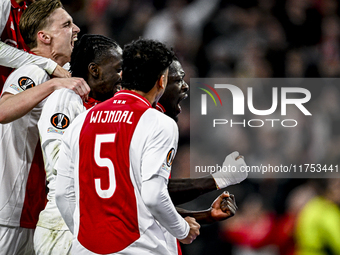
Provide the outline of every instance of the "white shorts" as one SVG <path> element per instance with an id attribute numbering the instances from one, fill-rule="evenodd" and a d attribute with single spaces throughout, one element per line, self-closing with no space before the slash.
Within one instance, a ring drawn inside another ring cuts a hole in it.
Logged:
<path id="1" fill-rule="evenodd" d="M 34 229 L 31 229 L 19 227 L 12 227 L 8 226 L 0 225 L 0 255 L 7 255 L 11 254 L 16 255 L 34 255 L 33 241 Z"/>
<path id="2" fill-rule="evenodd" d="M 72 233 L 68 230 L 53 230 L 37 226 L 35 231 L 34 238 L 34 248 L 36 255 L 65 255 L 70 254 L 71 247 L 73 239 Z"/>

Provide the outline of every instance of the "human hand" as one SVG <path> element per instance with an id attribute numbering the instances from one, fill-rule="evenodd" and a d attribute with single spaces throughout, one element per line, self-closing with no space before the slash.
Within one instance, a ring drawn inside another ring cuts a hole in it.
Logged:
<path id="1" fill-rule="evenodd" d="M 58 65 L 57 66 L 53 72 L 52 75 L 53 77 L 62 78 L 69 78 L 71 77 L 71 73 L 62 67 Z"/>
<path id="2" fill-rule="evenodd" d="M 234 195 L 230 194 L 228 194 L 230 193 L 225 191 L 212 203 L 210 212 L 212 221 L 221 221 L 231 217 L 234 216 L 238 207 L 237 207 Z"/>
<path id="3" fill-rule="evenodd" d="M 88 95 L 90 91 L 90 87 L 89 86 L 85 81 L 84 79 L 75 77 L 71 77 L 73 78 L 54 78 L 53 80 L 55 81 L 54 90 L 60 89 L 63 88 L 67 88 L 72 90 L 77 94 L 83 99 L 87 98 L 87 94 Z"/>
<path id="4" fill-rule="evenodd" d="M 239 153 L 235 151 L 227 156 L 224 161 L 223 164 L 221 171 L 212 174 L 218 188 L 221 189 L 231 185 L 239 183 L 245 179 L 247 178 L 248 174 L 246 171 L 246 166 L 247 166 L 243 158 L 243 156 L 239 155 Z"/>
<path id="5" fill-rule="evenodd" d="M 185 217 L 184 219 L 188 222 L 190 229 L 190 230 L 186 238 L 180 240 L 178 240 L 184 244 L 189 244 L 193 242 L 200 233 L 199 231 L 200 227 L 200 225 L 196 222 L 195 218 L 189 217 Z"/>

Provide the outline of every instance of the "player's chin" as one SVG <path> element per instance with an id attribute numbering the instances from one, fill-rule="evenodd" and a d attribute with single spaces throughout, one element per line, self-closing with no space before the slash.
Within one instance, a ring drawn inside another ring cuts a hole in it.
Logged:
<path id="1" fill-rule="evenodd" d="M 181 112 L 181 108 L 180 105 L 177 105 L 177 106 L 173 112 L 172 113 L 170 117 L 176 121 L 176 122 L 178 121 L 178 117 Z"/>

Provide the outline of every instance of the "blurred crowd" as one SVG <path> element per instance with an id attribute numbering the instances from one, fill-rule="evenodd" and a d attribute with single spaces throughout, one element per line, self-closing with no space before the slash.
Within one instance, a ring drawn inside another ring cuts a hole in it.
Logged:
<path id="1" fill-rule="evenodd" d="M 190 78 L 198 77 L 213 78 L 224 77 L 241 78 L 286 78 L 313 77 L 340 78 L 340 5 L 338 0 L 154 0 L 61 0 L 81 30 L 81 34 L 102 34 L 113 38 L 122 46 L 134 39 L 145 37 L 159 40 L 174 48 L 186 73 L 186 81 L 190 86 Z M 248 180 L 227 190 L 236 195 L 236 199 L 239 203 L 239 210 L 236 216 L 224 222 L 203 227 L 199 238 L 191 245 L 183 247 L 183 253 L 199 255 L 220 254 L 247 255 L 257 254 L 280 255 L 295 254 L 302 247 L 310 247 L 308 242 L 313 243 L 313 250 L 302 254 L 340 254 L 340 212 L 339 208 L 340 186 L 339 179 L 322 180 L 261 178 Z M 307 119 L 299 119 L 299 126 L 289 130 L 280 128 L 258 129 L 254 132 L 244 128 L 234 129 L 233 134 L 225 143 L 226 154 L 236 150 L 241 152 L 249 165 L 261 162 L 274 164 L 301 164 L 305 163 L 338 164 L 340 157 L 340 86 L 334 83 L 325 86 L 308 86 L 313 99 L 308 106 L 314 117 Z M 182 102 L 182 113 L 179 117 L 180 145 L 173 167 L 172 177 L 189 177 L 190 125 L 189 98 Z M 184 206 L 193 209 L 203 209 L 209 206 L 218 192 L 212 193 Z M 271 87 L 260 87 L 254 97 L 265 101 L 266 95 L 271 95 Z"/>

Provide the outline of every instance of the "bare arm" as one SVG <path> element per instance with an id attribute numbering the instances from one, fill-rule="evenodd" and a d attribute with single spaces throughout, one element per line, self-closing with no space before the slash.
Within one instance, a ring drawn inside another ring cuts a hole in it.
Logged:
<path id="1" fill-rule="evenodd" d="M 176 205 L 191 201 L 201 195 L 214 190 L 219 189 L 225 188 L 231 185 L 239 183 L 245 179 L 248 175 L 245 170 L 246 164 L 242 156 L 237 152 L 233 152 L 226 157 L 223 163 L 223 167 L 228 170 L 232 165 L 235 169 L 235 171 L 224 171 L 216 172 L 211 175 L 199 178 L 170 179 L 169 181 L 168 188 L 170 196 L 174 204 Z"/>
<path id="2" fill-rule="evenodd" d="M 235 199 L 234 195 L 231 195 L 227 192 L 223 192 L 220 196 L 216 198 L 209 209 L 200 211 L 191 211 L 176 207 L 177 212 L 183 217 L 187 217 L 189 216 L 195 218 L 199 224 L 209 224 L 215 222 L 224 220 L 233 216 L 236 212 L 237 208 Z"/>
<path id="3" fill-rule="evenodd" d="M 39 85 L 14 95 L 8 92 L 4 92 L 0 100 L 0 123 L 3 124 L 11 122 L 23 116 L 33 109 L 36 105 L 44 99 L 56 89 L 64 88 L 68 88 L 74 91 L 78 94 L 83 97 L 89 93 L 90 89 L 86 82 L 81 78 L 54 78 Z"/>
<path id="4" fill-rule="evenodd" d="M 170 179 L 168 184 L 168 188 L 169 194 L 175 206 L 176 205 L 182 204 L 192 200 L 196 198 L 201 195 L 217 189 L 215 182 L 212 176 L 208 174 L 208 176 L 200 178 L 192 178 L 174 179 Z"/>

